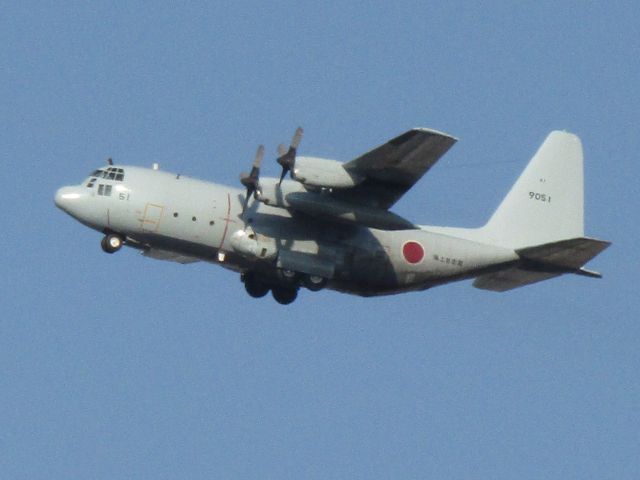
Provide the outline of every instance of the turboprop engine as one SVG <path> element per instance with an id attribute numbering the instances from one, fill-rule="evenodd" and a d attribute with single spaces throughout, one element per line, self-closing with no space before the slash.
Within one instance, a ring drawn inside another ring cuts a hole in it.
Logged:
<path id="1" fill-rule="evenodd" d="M 353 187 L 362 181 L 362 179 L 347 172 L 340 161 L 313 157 L 304 157 L 300 156 L 295 159 L 295 163 L 292 169 L 292 178 L 297 181 L 307 186 L 323 188 L 335 188 L 337 189 Z"/>
<path id="2" fill-rule="evenodd" d="M 233 250 L 246 258 L 258 260 L 271 259 L 277 255 L 275 240 L 269 237 L 261 236 L 257 235 L 250 227 L 245 230 L 239 230 L 234 233 L 230 240 Z"/>

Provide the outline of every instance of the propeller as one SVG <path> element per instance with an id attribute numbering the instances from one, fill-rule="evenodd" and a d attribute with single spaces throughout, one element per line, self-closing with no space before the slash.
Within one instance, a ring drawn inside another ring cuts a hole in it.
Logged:
<path id="1" fill-rule="evenodd" d="M 250 196 L 256 192 L 259 186 L 259 178 L 261 162 L 264 156 L 264 146 L 260 145 L 257 150 L 255 158 L 250 173 L 243 172 L 240 176 L 240 181 L 246 188 L 246 194 L 242 212 L 243 216 L 247 207 Z"/>
<path id="2" fill-rule="evenodd" d="M 287 173 L 293 169 L 295 162 L 296 152 L 303 134 L 302 128 L 298 127 L 295 132 L 288 150 L 281 144 L 278 149 L 279 153 L 277 161 L 282 167 L 282 172 L 280 178 L 280 186 Z"/>

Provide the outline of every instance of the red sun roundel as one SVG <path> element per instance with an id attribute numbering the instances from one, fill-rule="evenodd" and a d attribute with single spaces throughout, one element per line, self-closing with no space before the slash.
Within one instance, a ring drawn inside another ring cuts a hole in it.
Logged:
<path id="1" fill-rule="evenodd" d="M 416 264 L 422 261 L 424 257 L 424 250 L 422 246 L 418 243 L 414 241 L 409 241 L 404 244 L 402 250 L 403 255 L 407 262 L 411 264 Z"/>

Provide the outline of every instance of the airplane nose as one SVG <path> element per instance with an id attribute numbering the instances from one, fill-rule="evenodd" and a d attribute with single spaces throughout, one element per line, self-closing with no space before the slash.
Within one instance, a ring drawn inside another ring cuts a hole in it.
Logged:
<path id="1" fill-rule="evenodd" d="M 55 205 L 59 208 L 63 210 L 67 211 L 71 202 L 75 199 L 79 198 L 81 196 L 74 187 L 62 187 L 56 191 L 54 199 Z"/>
<path id="2" fill-rule="evenodd" d="M 62 204 L 62 188 L 61 188 L 57 190 L 55 194 L 54 201 L 55 205 L 59 208 L 61 208 Z"/>

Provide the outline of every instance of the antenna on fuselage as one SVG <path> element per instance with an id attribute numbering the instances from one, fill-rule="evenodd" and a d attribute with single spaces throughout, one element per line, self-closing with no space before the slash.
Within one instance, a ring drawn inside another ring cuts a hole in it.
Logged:
<path id="1" fill-rule="evenodd" d="M 107 160 L 107 161 L 109 165 L 113 165 L 113 161 L 111 157 L 110 156 Z"/>

